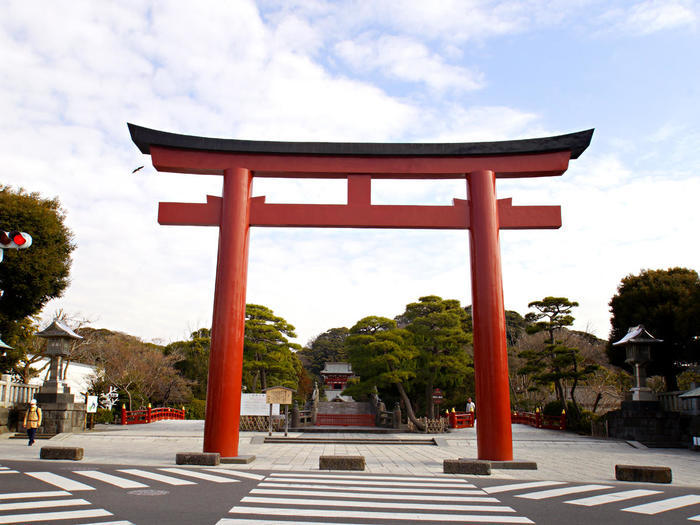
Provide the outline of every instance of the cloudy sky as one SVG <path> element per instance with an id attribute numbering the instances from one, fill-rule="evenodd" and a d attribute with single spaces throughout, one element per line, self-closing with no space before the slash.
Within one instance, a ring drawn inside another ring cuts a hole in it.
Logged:
<path id="1" fill-rule="evenodd" d="M 47 304 L 45 317 L 59 308 L 91 319 L 94 325 L 169 343 L 211 322 L 218 231 L 214 228 L 158 226 L 156 219 L 158 201 L 203 202 L 207 194 L 221 195 L 221 177 L 157 173 L 129 139 L 126 122 L 184 134 L 261 140 L 414 142 L 485 141 L 545 136 L 596 128 L 592 144 L 562 177 L 498 181 L 499 198 L 513 197 L 513 204 L 562 205 L 562 229 L 501 233 L 506 308 L 526 313 L 528 302 L 553 294 L 578 301 L 576 327 L 606 338 L 609 331 L 608 303 L 622 277 L 645 268 L 699 267 L 700 127 L 700 4 L 692 1 L 524 0 L 358 1 L 288 0 L 64 2 L 4 1 L 0 4 L 0 182 L 61 199 L 78 246 L 73 256 L 72 283 L 62 298 Z M 368 314 L 395 316 L 421 295 L 434 294 L 471 304 L 467 231 L 336 230 L 254 228 L 251 233 L 247 302 L 267 305 L 297 327 L 300 344 L 331 327 L 349 326 Z M 464 181 L 373 182 L 375 204 L 447 204 L 466 195 Z M 338 181 L 255 180 L 254 195 L 266 195 L 268 202 L 345 203 L 345 185 Z"/>

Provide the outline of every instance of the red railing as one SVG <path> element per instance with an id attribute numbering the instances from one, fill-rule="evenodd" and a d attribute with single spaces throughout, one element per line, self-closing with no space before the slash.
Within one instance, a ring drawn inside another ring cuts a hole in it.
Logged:
<path id="1" fill-rule="evenodd" d="M 375 417 L 371 414 L 317 414 L 316 421 L 316 426 L 375 426 Z"/>
<path id="2" fill-rule="evenodd" d="M 469 428 L 474 426 L 474 412 L 449 412 L 448 414 L 450 428 Z"/>
<path id="3" fill-rule="evenodd" d="M 127 411 L 124 405 L 122 406 L 121 421 L 121 425 L 138 424 L 144 424 L 162 420 L 185 420 L 185 412 L 184 407 L 180 409 L 169 408 L 165 407 L 161 408 L 153 408 L 149 407 L 145 409 Z"/>
<path id="4" fill-rule="evenodd" d="M 527 412 L 513 411 L 511 417 L 511 422 L 514 423 L 525 424 L 536 428 L 540 428 L 558 430 L 566 430 L 566 415 L 564 412 L 559 416 L 554 416 L 544 415 L 540 412 L 532 413 Z"/>

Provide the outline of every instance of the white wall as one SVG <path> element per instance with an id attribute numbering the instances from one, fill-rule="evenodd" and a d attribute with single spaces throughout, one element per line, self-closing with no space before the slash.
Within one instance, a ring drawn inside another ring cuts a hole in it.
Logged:
<path id="1" fill-rule="evenodd" d="M 81 393 L 86 392 L 90 384 L 90 380 L 96 376 L 96 367 L 79 363 L 70 362 L 67 369 L 65 382 L 70 388 L 76 403 L 83 403 L 85 400 Z M 46 356 L 35 363 L 32 367 L 35 370 L 41 370 L 40 374 L 29 381 L 29 384 L 42 385 L 48 376 L 49 370 L 48 364 L 50 360 Z"/>

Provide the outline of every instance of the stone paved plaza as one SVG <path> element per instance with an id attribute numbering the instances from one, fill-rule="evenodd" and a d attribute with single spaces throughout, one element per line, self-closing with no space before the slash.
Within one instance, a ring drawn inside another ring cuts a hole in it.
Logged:
<path id="1" fill-rule="evenodd" d="M 538 462 L 538 470 L 493 470 L 491 477 L 502 479 L 539 479 L 590 482 L 614 482 L 614 464 L 667 466 L 672 469 L 674 486 L 700 487 L 700 453 L 681 449 L 650 449 L 638 444 L 618 440 L 593 438 L 560 431 L 536 429 L 522 425 L 513 425 L 514 459 Z M 474 429 L 459 429 L 446 434 L 427 435 L 423 434 L 289 433 L 289 437 L 388 439 L 436 439 L 437 445 L 333 444 L 263 443 L 266 432 L 243 432 L 240 439 L 239 454 L 257 456 L 252 463 L 244 465 L 223 465 L 219 468 L 261 470 L 318 471 L 320 455 L 365 455 L 367 472 L 413 475 L 442 475 L 443 459 L 476 458 L 476 434 Z M 34 460 L 39 458 L 39 450 L 43 445 L 83 447 L 86 455 L 81 463 L 151 465 L 174 465 L 176 452 L 198 452 L 202 450 L 203 436 L 203 421 L 163 421 L 144 425 L 117 426 L 100 426 L 94 431 L 81 434 L 61 434 L 49 440 L 40 440 L 32 447 L 28 447 L 25 440 L 9 439 L 9 434 L 0 435 L 0 460 Z M 274 437 L 282 437 L 283 433 L 273 433 Z"/>

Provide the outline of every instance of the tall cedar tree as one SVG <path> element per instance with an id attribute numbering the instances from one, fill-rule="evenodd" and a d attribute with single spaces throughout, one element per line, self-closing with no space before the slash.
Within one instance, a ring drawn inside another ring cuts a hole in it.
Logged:
<path id="1" fill-rule="evenodd" d="M 28 193 L 21 189 L 16 191 L 7 186 L 0 185 L 0 229 L 25 231 L 33 237 L 31 248 L 20 250 L 4 249 L 4 259 L 0 264 L 0 289 L 4 292 L 0 298 L 0 334 L 5 342 L 12 346 L 21 338 L 23 320 L 38 313 L 49 300 L 59 297 L 69 284 L 70 256 L 75 247 L 72 232 L 64 225 L 65 215 L 57 199 L 44 199 L 37 193 Z M 5 372 L 10 370 L 21 356 L 18 352 L 8 351 L 5 356 L 0 356 L 0 371 Z"/>
<path id="2" fill-rule="evenodd" d="M 408 418 L 422 431 L 425 427 L 416 417 L 405 386 L 416 377 L 416 358 L 419 352 L 412 344 L 412 334 L 406 330 L 398 328 L 395 321 L 384 317 L 369 316 L 360 320 L 350 329 L 350 333 L 346 339 L 346 345 L 348 356 L 353 368 L 353 372 L 360 376 L 359 382 L 349 385 L 344 392 L 348 395 L 359 397 L 370 393 L 377 389 L 392 387 L 396 388 L 404 404 Z"/>
<path id="3" fill-rule="evenodd" d="M 673 268 L 666 270 L 644 270 L 638 275 L 627 275 L 621 282 L 614 297 L 610 301 L 612 331 L 610 335 L 610 343 L 620 340 L 631 327 L 641 324 L 656 338 L 663 340 L 662 344 L 652 345 L 652 361 L 647 367 L 648 375 L 662 375 L 666 380 L 666 387 L 672 391 L 677 389 L 677 374 L 700 364 L 700 281 L 697 271 L 685 268 Z M 618 366 L 625 366 L 625 349 L 608 345 L 608 355 L 612 364 Z"/>
<path id="4" fill-rule="evenodd" d="M 458 300 L 444 300 L 437 296 L 420 297 L 418 302 L 408 304 L 404 313 L 396 318 L 398 325 L 407 329 L 413 336 L 413 344 L 418 351 L 417 382 L 423 385 L 426 413 L 429 418 L 434 418 L 433 390 L 436 386 L 445 389 L 449 387 L 465 387 L 465 381 L 473 384 L 473 358 L 467 351 L 472 339 L 468 329 L 470 320 L 468 314 L 461 306 Z"/>

